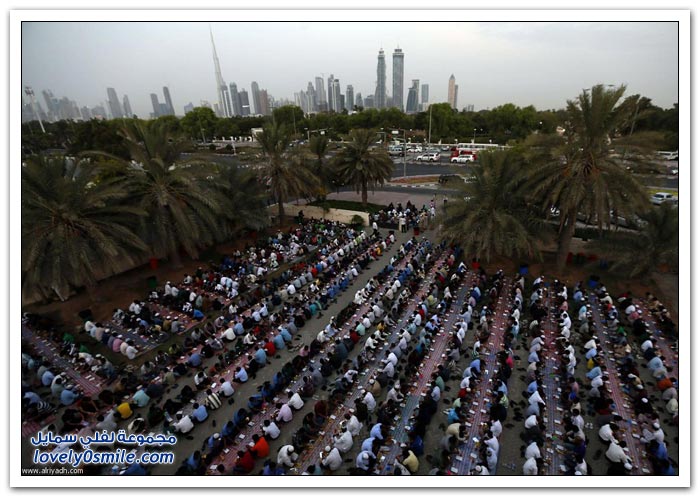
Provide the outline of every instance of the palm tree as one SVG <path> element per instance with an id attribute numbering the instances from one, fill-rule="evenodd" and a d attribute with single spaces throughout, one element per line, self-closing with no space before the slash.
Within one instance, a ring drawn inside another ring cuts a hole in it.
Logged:
<path id="1" fill-rule="evenodd" d="M 331 172 L 324 162 L 325 156 L 328 150 L 329 141 L 325 136 L 315 135 L 309 139 L 309 150 L 313 155 L 315 160 L 311 167 L 314 174 L 319 180 L 320 185 L 318 196 L 320 200 L 324 199 L 328 192 L 331 188 L 332 178 Z"/>
<path id="2" fill-rule="evenodd" d="M 611 152 L 611 140 L 619 126 L 628 121 L 629 107 L 618 105 L 625 90 L 625 86 L 609 89 L 597 84 L 590 91 L 586 90 L 574 101 L 569 101 L 567 107 L 568 122 L 564 137 L 554 147 L 549 143 L 542 147 L 533 147 L 530 155 L 531 163 L 525 174 L 529 177 L 525 187 L 531 196 L 541 202 L 544 209 L 554 204 L 561 211 L 558 240 L 557 266 L 560 271 L 564 267 L 574 233 L 578 214 L 582 213 L 597 220 L 599 230 L 611 224 L 611 211 L 629 217 L 648 206 L 648 193 L 633 176 L 625 170 L 621 160 Z M 551 142 L 551 136 L 540 138 Z M 626 159 L 632 161 L 637 160 L 637 156 Z"/>
<path id="3" fill-rule="evenodd" d="M 189 142 L 172 133 L 164 123 L 156 121 L 150 124 L 135 120 L 124 121 L 120 132 L 129 151 L 131 162 L 103 152 L 88 152 L 90 156 L 106 158 L 121 164 L 123 172 L 119 177 L 130 194 L 133 204 L 147 213 L 141 225 L 142 234 L 154 257 L 168 256 L 176 267 L 180 266 L 179 248 L 183 248 L 191 257 L 196 258 L 201 248 L 211 245 L 220 235 L 222 197 L 207 188 L 206 177 L 211 174 L 212 166 L 204 160 L 195 157 L 183 158 L 182 152 L 190 148 Z"/>
<path id="4" fill-rule="evenodd" d="M 148 249 L 136 232 L 140 220 L 145 213 L 137 207 L 127 203 L 128 194 L 121 185 L 113 181 L 94 182 L 91 169 L 75 160 L 62 157 L 33 156 L 27 159 L 22 168 L 22 249 L 23 297 L 30 298 L 38 294 L 46 298 L 55 293 L 64 301 L 71 290 L 83 286 L 93 290 L 98 279 L 124 270 L 125 263 L 133 268 Z"/>
<path id="5" fill-rule="evenodd" d="M 452 201 L 447 203 L 446 211 L 442 218 L 442 238 L 451 242 L 461 244 L 466 253 L 472 253 L 489 261 L 493 254 L 509 257 L 521 256 L 540 257 L 538 242 L 547 235 L 547 227 L 539 213 L 532 207 L 526 205 L 520 193 L 523 181 L 519 171 L 522 166 L 522 162 L 516 153 L 508 151 L 481 154 L 479 164 L 472 168 L 474 176 L 470 182 L 462 185 Z"/>
<path id="6" fill-rule="evenodd" d="M 283 126 L 274 123 L 264 128 L 262 132 L 257 134 L 256 138 L 260 144 L 267 161 L 262 170 L 264 176 L 268 179 L 270 188 L 278 206 L 278 216 L 279 224 L 282 225 L 284 214 L 284 203 L 291 199 L 314 191 L 318 186 L 318 179 L 311 174 L 302 154 L 292 155 L 288 153 L 290 142 L 290 136 L 287 129 Z"/>
<path id="7" fill-rule="evenodd" d="M 374 131 L 367 129 L 355 129 L 350 132 L 351 142 L 340 150 L 334 159 L 333 165 L 339 180 L 344 184 L 348 184 L 354 186 L 357 193 L 361 192 L 363 205 L 367 205 L 367 192 L 370 187 L 373 191 L 376 186 L 381 185 L 391 178 L 395 166 L 385 150 L 373 148 L 376 135 Z"/>
<path id="8" fill-rule="evenodd" d="M 640 215 L 640 228 L 638 232 L 626 231 L 617 231 L 604 238 L 599 239 L 597 243 L 601 249 L 613 262 L 611 270 L 619 272 L 631 278 L 648 275 L 662 265 L 667 265 L 678 268 L 679 246 L 679 209 L 663 203 L 660 207 L 655 207 Z"/>
<path id="9" fill-rule="evenodd" d="M 267 194 L 264 187 L 260 182 L 257 176 L 252 171 L 239 169 L 236 165 L 224 164 L 217 164 L 214 174 L 208 178 L 212 183 L 211 190 L 218 190 L 224 199 L 222 208 L 223 214 L 227 221 L 222 228 L 223 238 L 228 239 L 236 237 L 245 229 L 259 230 L 268 225 L 269 219 L 267 212 Z"/>

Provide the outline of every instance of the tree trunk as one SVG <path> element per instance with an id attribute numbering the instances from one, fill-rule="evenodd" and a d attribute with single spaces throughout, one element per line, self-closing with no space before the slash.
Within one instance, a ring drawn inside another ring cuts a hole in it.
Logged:
<path id="1" fill-rule="evenodd" d="M 281 227 L 283 223 L 284 213 L 284 207 L 282 199 L 278 200 L 278 222 L 280 227 Z"/>
<path id="2" fill-rule="evenodd" d="M 368 183 L 364 182 L 362 184 L 362 202 L 363 206 L 366 206 L 367 204 L 368 195 L 367 190 L 367 184 Z"/>
<path id="3" fill-rule="evenodd" d="M 568 212 L 566 224 L 560 234 L 558 242 L 557 265 L 557 270 L 560 274 L 565 267 L 576 225 L 576 212 Z"/>

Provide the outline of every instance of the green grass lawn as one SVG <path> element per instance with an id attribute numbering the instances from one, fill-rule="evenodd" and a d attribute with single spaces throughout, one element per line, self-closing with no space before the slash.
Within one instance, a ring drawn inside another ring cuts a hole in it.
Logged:
<path id="1" fill-rule="evenodd" d="M 328 200 L 324 201 L 314 201 L 308 205 L 323 207 L 324 205 L 330 208 L 359 211 L 371 213 L 373 214 L 384 209 L 387 206 L 369 203 L 365 206 L 360 202 L 341 200 Z"/>

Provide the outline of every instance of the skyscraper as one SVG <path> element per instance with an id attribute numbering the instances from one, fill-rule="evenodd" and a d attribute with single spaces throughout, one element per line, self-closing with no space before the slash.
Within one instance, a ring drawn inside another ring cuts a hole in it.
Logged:
<path id="1" fill-rule="evenodd" d="M 220 65 L 215 46 L 212 32 L 210 27 L 210 34 L 212 46 L 215 70 L 215 74 L 217 89 L 217 93 L 219 105 L 219 112 L 222 117 L 230 117 L 229 108 L 230 110 L 230 97 L 228 100 L 229 105 L 227 107 L 227 101 L 228 89 L 221 73 Z"/>
<path id="2" fill-rule="evenodd" d="M 255 114 L 263 114 L 262 109 L 262 105 L 259 86 L 257 82 L 253 81 L 251 84 L 251 95 L 253 102 L 253 109 Z"/>
<path id="3" fill-rule="evenodd" d="M 354 97 L 354 89 L 352 85 L 347 85 L 346 90 L 345 107 L 348 111 L 352 111 L 355 100 Z"/>
<path id="4" fill-rule="evenodd" d="M 334 93 L 333 84 L 335 79 L 332 73 L 327 79 L 327 84 L 328 106 L 328 111 L 336 111 L 336 100 L 337 96 Z"/>
<path id="5" fill-rule="evenodd" d="M 404 74 L 404 55 L 401 49 L 397 47 L 393 53 L 392 84 L 393 89 L 392 96 L 392 106 L 404 110 L 403 98 L 404 98 L 403 86 Z"/>
<path id="6" fill-rule="evenodd" d="M 151 92 L 150 96 L 153 108 L 153 117 L 156 118 L 160 116 L 161 114 L 161 109 L 157 94 Z"/>
<path id="7" fill-rule="evenodd" d="M 309 101 L 308 107 L 309 107 L 308 112 L 314 112 L 318 110 L 317 104 L 318 105 L 316 92 L 312 83 L 313 82 L 308 82 L 306 94 Z"/>
<path id="8" fill-rule="evenodd" d="M 364 107 L 369 109 L 372 108 L 376 108 L 375 105 L 375 100 L 374 95 L 368 95 L 368 96 L 364 98 Z"/>
<path id="9" fill-rule="evenodd" d="M 118 118 L 122 118 L 123 114 L 120 103 L 114 88 L 107 88 L 108 102 L 109 108 L 113 118 L 117 119 Z"/>
<path id="10" fill-rule="evenodd" d="M 458 99 L 458 95 L 459 85 L 455 85 L 454 94 L 454 101 L 453 108 L 457 108 Z"/>
<path id="11" fill-rule="evenodd" d="M 165 103 L 168 109 L 168 113 L 165 115 L 175 115 L 175 112 L 172 100 L 170 95 L 169 88 L 166 86 L 163 87 L 163 92 L 165 100 Z"/>
<path id="12" fill-rule="evenodd" d="M 250 109 L 249 99 L 248 92 L 244 89 L 238 92 L 241 104 L 241 116 L 248 116 L 251 114 Z"/>
<path id="13" fill-rule="evenodd" d="M 333 83 L 334 107 L 335 112 L 341 112 L 343 108 L 342 98 L 343 96 L 341 92 L 339 80 L 334 78 Z"/>
<path id="14" fill-rule="evenodd" d="M 376 88 L 373 101 L 375 108 L 381 109 L 386 106 L 386 69 L 385 58 L 383 49 L 380 49 L 378 56 L 377 69 L 377 77 Z"/>
<path id="15" fill-rule="evenodd" d="M 186 105 L 185 105 L 183 110 L 185 115 L 194 109 L 194 106 L 191 102 Z"/>
<path id="16" fill-rule="evenodd" d="M 457 99 L 457 87 L 455 83 L 456 81 L 454 75 L 452 74 L 449 79 L 448 86 L 448 102 L 453 109 L 456 109 Z"/>
<path id="17" fill-rule="evenodd" d="M 324 82 L 322 77 L 316 77 L 315 80 L 316 87 L 316 91 L 317 111 L 325 111 L 329 110 L 328 107 L 328 102 L 326 96 L 326 92 L 324 86 Z"/>
<path id="18" fill-rule="evenodd" d="M 418 111 L 418 101 L 419 81 L 418 79 L 414 79 L 408 93 L 408 97 L 406 107 L 406 113 L 414 113 Z"/>
<path id="19" fill-rule="evenodd" d="M 132 118 L 134 114 L 133 113 L 128 96 L 124 94 L 123 99 L 123 108 L 125 117 L 130 118 Z"/>
<path id="20" fill-rule="evenodd" d="M 259 90 L 258 94 L 258 98 L 260 107 L 259 113 L 263 115 L 270 115 L 271 113 L 269 97 L 266 89 L 262 89 L 264 90 Z"/>
<path id="21" fill-rule="evenodd" d="M 232 111 L 232 116 L 238 116 L 242 115 L 240 96 L 239 96 L 236 83 L 229 83 L 230 91 L 230 96 Z"/>
<path id="22" fill-rule="evenodd" d="M 355 104 L 358 108 L 364 106 L 362 95 L 360 92 L 358 92 L 355 97 Z"/>
<path id="23" fill-rule="evenodd" d="M 422 84 L 421 87 L 421 96 L 420 100 L 421 104 L 428 104 L 429 100 L 429 85 L 427 84 Z"/>

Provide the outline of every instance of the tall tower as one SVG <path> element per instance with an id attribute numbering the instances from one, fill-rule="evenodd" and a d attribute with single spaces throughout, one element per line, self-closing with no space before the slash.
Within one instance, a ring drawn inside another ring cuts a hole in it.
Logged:
<path id="1" fill-rule="evenodd" d="M 412 80 L 412 85 L 409 89 L 407 102 L 406 107 L 406 113 L 414 113 L 418 111 L 418 99 L 419 85 L 420 83 L 418 79 Z"/>
<path id="2" fill-rule="evenodd" d="M 228 94 L 228 89 L 226 84 L 223 79 L 221 72 L 220 65 L 215 46 L 212 32 L 210 26 L 210 34 L 212 46 L 215 70 L 215 74 L 219 107 L 222 117 L 230 117 L 230 106 L 226 106 L 226 98 Z M 228 103 L 230 104 L 230 98 Z"/>
<path id="3" fill-rule="evenodd" d="M 120 102 L 117 96 L 117 94 L 114 88 L 107 88 L 108 102 L 112 116 L 115 119 L 123 117 L 123 113 L 121 107 Z"/>
<path id="4" fill-rule="evenodd" d="M 123 106 L 125 117 L 130 118 L 132 118 L 134 114 L 133 113 L 128 96 L 125 94 L 123 98 Z"/>
<path id="5" fill-rule="evenodd" d="M 242 115 L 241 103 L 236 83 L 229 83 L 230 93 L 230 98 L 232 106 L 232 116 L 238 116 Z"/>
<path id="6" fill-rule="evenodd" d="M 377 69 L 377 77 L 376 90 L 374 96 L 374 107 L 380 109 L 384 108 L 386 105 L 386 69 L 385 58 L 383 49 L 380 49 L 378 56 Z"/>
<path id="7" fill-rule="evenodd" d="M 456 109 L 457 91 L 455 82 L 456 82 L 454 75 L 452 74 L 449 79 L 448 88 L 448 102 L 453 109 Z"/>
<path id="8" fill-rule="evenodd" d="M 316 90 L 317 110 L 320 111 L 328 111 L 328 103 L 325 89 L 324 85 L 324 81 L 322 77 L 315 77 Z"/>
<path id="9" fill-rule="evenodd" d="M 175 115 L 175 112 L 172 100 L 170 95 L 169 88 L 166 86 L 163 87 L 163 92 L 165 100 L 165 103 L 168 108 L 168 114 L 171 115 Z"/>
<path id="10" fill-rule="evenodd" d="M 427 84 L 422 84 L 421 87 L 421 104 L 428 104 L 429 100 L 429 85 Z"/>
<path id="11" fill-rule="evenodd" d="M 251 84 L 251 96 L 253 101 L 254 109 L 254 114 L 263 114 L 262 109 L 262 105 L 259 86 L 257 82 L 253 81 Z"/>
<path id="12" fill-rule="evenodd" d="M 158 99 L 158 97 L 155 93 L 151 93 L 150 96 L 153 108 L 153 117 L 156 118 L 161 116 L 161 108 L 160 103 Z"/>
<path id="13" fill-rule="evenodd" d="M 353 106 L 355 102 L 353 85 L 347 85 L 346 90 L 345 108 L 349 111 L 353 111 Z"/>
<path id="14" fill-rule="evenodd" d="M 398 108 L 403 111 L 404 109 L 404 103 L 403 98 L 404 94 L 403 89 L 404 87 L 403 83 L 404 77 L 404 55 L 401 49 L 397 47 L 393 53 L 392 88 L 392 106 Z"/>

